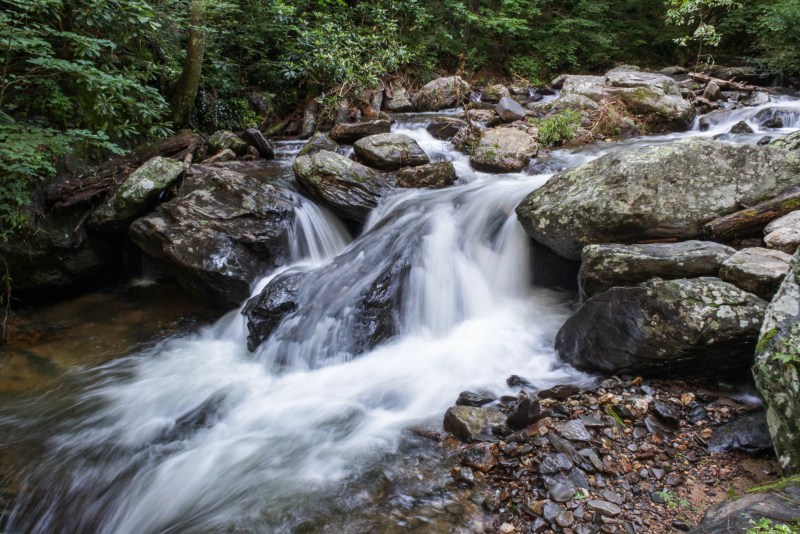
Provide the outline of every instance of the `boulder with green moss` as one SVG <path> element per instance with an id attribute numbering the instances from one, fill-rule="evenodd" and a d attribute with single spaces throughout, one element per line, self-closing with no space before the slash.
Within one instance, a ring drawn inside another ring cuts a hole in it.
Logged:
<path id="1" fill-rule="evenodd" d="M 631 113 L 645 116 L 645 121 L 651 124 L 653 128 L 661 130 L 676 130 L 685 129 L 691 126 L 695 113 L 693 105 L 682 97 L 679 87 L 673 78 L 665 75 L 621 68 L 610 71 L 605 75 L 605 82 L 608 93 L 619 98 Z"/>
<path id="2" fill-rule="evenodd" d="M 756 341 L 767 303 L 761 299 L 716 278 L 706 277 L 665 281 L 655 278 L 636 287 L 613 288 L 588 300 L 566 322 L 557 334 L 555 348 L 562 359 L 579 369 L 614 374 L 627 374 L 654 377 L 676 377 L 713 378 L 743 375 L 752 364 Z"/>
<path id="3" fill-rule="evenodd" d="M 704 223 L 776 196 L 786 189 L 800 185 L 800 153 L 775 148 L 744 145 L 736 146 L 705 140 L 691 140 L 612 153 L 586 164 L 555 175 L 543 186 L 526 197 L 517 208 L 518 219 L 530 236 L 563 257 L 578 260 L 585 245 L 605 243 L 634 243 L 638 241 L 669 238 L 692 239 L 702 235 Z"/>
<path id="4" fill-rule="evenodd" d="M 790 272 L 783 281 L 767 310 L 760 334 L 753 373 L 758 390 L 766 405 L 769 429 L 781 467 L 787 472 L 800 473 L 800 251 L 793 256 Z"/>
<path id="5" fill-rule="evenodd" d="M 478 170 L 488 172 L 517 172 L 525 168 L 538 153 L 539 145 L 532 136 L 523 130 L 512 127 L 502 127 L 487 130 L 483 132 L 480 139 L 472 152 L 471 159 L 472 166 Z"/>
<path id="6" fill-rule="evenodd" d="M 437 78 L 423 86 L 415 96 L 413 101 L 417 110 L 422 111 L 435 111 L 454 107 L 464 102 L 468 99 L 471 90 L 470 85 L 459 76 Z"/>
<path id="7" fill-rule="evenodd" d="M 311 198 L 325 204 L 342 217 L 358 222 L 363 222 L 371 210 L 376 207 L 380 199 L 391 187 L 386 177 L 382 174 L 340 154 L 328 151 L 321 151 L 311 155 L 297 157 L 293 164 L 293 169 L 298 182 L 302 185 Z"/>

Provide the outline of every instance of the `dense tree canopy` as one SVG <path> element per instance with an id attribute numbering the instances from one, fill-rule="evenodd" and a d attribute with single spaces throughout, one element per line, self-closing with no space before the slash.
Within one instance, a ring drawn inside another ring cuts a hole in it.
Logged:
<path id="1" fill-rule="evenodd" d="M 0 14 L 0 169 L 4 186 L 0 190 L 0 235 L 20 223 L 19 208 L 27 203 L 31 184 L 55 175 L 59 158 L 70 153 L 80 162 L 187 125 L 204 131 L 252 125 L 261 119 L 286 115 L 305 96 L 312 93 L 324 105 L 378 85 L 386 75 L 399 75 L 421 83 L 437 73 L 461 70 L 478 79 L 518 76 L 537 84 L 562 71 L 595 71 L 620 62 L 659 66 L 675 62 L 695 62 L 699 46 L 719 45 L 719 49 L 788 75 L 800 72 L 800 0 L 221 0 L 2 0 Z"/>

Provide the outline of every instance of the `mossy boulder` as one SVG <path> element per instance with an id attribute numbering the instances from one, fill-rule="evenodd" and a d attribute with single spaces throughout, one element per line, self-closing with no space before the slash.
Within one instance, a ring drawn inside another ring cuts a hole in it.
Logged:
<path id="1" fill-rule="evenodd" d="M 414 139 L 404 134 L 386 133 L 361 138 L 354 145 L 355 153 L 359 160 L 374 168 L 384 170 L 396 170 L 402 167 L 423 165 L 430 163 L 430 159 L 424 151 Z"/>
<path id="2" fill-rule="evenodd" d="M 338 143 L 332 140 L 326 133 L 320 132 L 315 132 L 312 136 L 301 149 L 298 154 L 298 156 L 305 156 L 314 154 L 324 150 L 325 151 L 335 152 L 339 147 Z"/>
<path id="3" fill-rule="evenodd" d="M 665 281 L 654 279 L 635 287 L 613 288 L 588 300 L 566 322 L 557 334 L 555 348 L 561 358 L 579 369 L 614 374 L 628 374 L 652 377 L 689 377 L 703 379 L 743 375 L 752 364 L 756 341 L 767 303 L 761 299 L 717 278 L 706 277 Z"/>
<path id="4" fill-rule="evenodd" d="M 464 102 L 468 99 L 471 90 L 470 85 L 459 76 L 437 78 L 423 86 L 415 96 L 413 101 L 417 110 L 422 111 L 435 111 L 454 107 Z"/>
<path id="5" fill-rule="evenodd" d="M 539 145 L 531 135 L 524 131 L 513 127 L 502 127 L 487 130 L 483 132 L 480 139 L 471 154 L 471 165 L 478 170 L 488 172 L 517 172 L 525 168 L 538 153 Z"/>
<path id="6" fill-rule="evenodd" d="M 682 97 L 679 87 L 674 79 L 663 74 L 623 69 L 615 69 L 606 73 L 605 82 L 609 94 L 617 96 L 626 106 L 629 111 L 635 114 L 644 115 L 644 119 L 656 129 L 671 130 L 685 129 L 690 126 L 695 116 L 695 111 L 693 105 Z"/>
<path id="7" fill-rule="evenodd" d="M 175 160 L 158 156 L 149 160 L 126 178 L 112 196 L 93 213 L 91 220 L 93 225 L 103 230 L 117 230 L 123 228 L 138 217 L 146 213 L 156 202 L 161 194 L 171 186 L 183 173 L 183 164 Z"/>
<path id="8" fill-rule="evenodd" d="M 768 424 L 780 465 L 785 472 L 800 473 L 800 251 L 792 259 L 791 268 L 768 307 L 760 333 L 753 373 L 757 388 L 766 405 Z"/>
<path id="9" fill-rule="evenodd" d="M 736 146 L 705 140 L 691 140 L 612 153 L 584 165 L 556 174 L 542 187 L 530 194 L 517 208 L 518 219 L 530 236 L 565 258 L 578 260 L 585 245 L 607 243 L 634 243 L 638 241 L 668 238 L 693 239 L 702 235 L 704 224 L 718 217 L 770 198 L 791 187 L 800 185 L 800 158 L 797 153 L 779 149 L 746 145 Z"/>
<path id="10" fill-rule="evenodd" d="M 328 151 L 321 151 L 311 155 L 297 157 L 293 164 L 293 169 L 298 182 L 302 185 L 312 199 L 319 201 L 344 218 L 359 222 L 363 222 L 371 210 L 376 207 L 380 199 L 391 187 L 386 177 L 382 174 L 340 154 Z"/>
<path id="11" fill-rule="evenodd" d="M 232 150 L 237 156 L 243 156 L 247 151 L 249 144 L 232 132 L 224 130 L 220 130 L 212 134 L 208 139 L 207 143 L 210 153 L 214 154 L 223 150 L 228 149 Z"/>

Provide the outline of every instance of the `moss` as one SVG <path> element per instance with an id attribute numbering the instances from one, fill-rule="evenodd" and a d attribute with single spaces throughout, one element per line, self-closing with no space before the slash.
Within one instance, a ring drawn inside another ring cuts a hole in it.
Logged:
<path id="1" fill-rule="evenodd" d="M 800 198 L 794 198 L 792 199 L 788 199 L 782 202 L 781 203 L 781 208 L 787 210 L 793 210 L 800 209 Z"/>
<path id="2" fill-rule="evenodd" d="M 764 352 L 768 345 L 778 333 L 778 328 L 773 328 L 765 333 L 759 340 L 756 346 L 756 354 L 760 354 Z"/>
<path id="3" fill-rule="evenodd" d="M 774 482 L 762 485 L 756 486 L 747 490 L 747 493 L 755 493 L 777 491 L 783 490 L 790 486 L 800 484 L 800 475 L 793 475 L 795 476 L 786 477 Z"/>

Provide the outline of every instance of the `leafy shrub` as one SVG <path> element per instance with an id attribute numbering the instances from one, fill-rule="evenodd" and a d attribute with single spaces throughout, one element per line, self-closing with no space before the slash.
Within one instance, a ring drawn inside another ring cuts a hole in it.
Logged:
<path id="1" fill-rule="evenodd" d="M 564 110 L 550 117 L 543 119 L 538 119 L 534 122 L 539 126 L 539 138 L 541 143 L 547 146 L 554 146 L 559 145 L 566 141 L 572 141 L 580 128 L 581 117 L 578 112 L 571 110 Z"/>
<path id="2" fill-rule="evenodd" d="M 513 56 L 506 61 L 505 66 L 506 70 L 510 75 L 520 77 L 526 80 L 533 85 L 542 85 L 542 77 L 543 67 L 540 61 L 529 56 Z"/>

